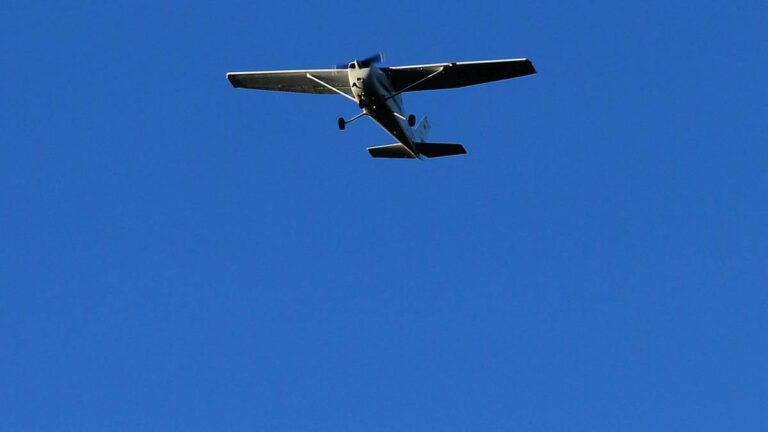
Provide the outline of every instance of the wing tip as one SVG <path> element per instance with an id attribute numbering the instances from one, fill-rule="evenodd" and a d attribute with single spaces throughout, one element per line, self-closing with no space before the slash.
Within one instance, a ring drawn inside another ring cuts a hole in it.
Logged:
<path id="1" fill-rule="evenodd" d="M 238 81 L 236 78 L 236 73 L 230 72 L 229 71 L 226 75 L 226 77 L 227 79 L 234 88 L 239 88 Z"/>
<path id="2" fill-rule="evenodd" d="M 537 71 L 535 67 L 530 59 L 526 58 L 525 60 L 526 64 L 529 68 L 529 75 L 536 74 L 537 74 Z"/>

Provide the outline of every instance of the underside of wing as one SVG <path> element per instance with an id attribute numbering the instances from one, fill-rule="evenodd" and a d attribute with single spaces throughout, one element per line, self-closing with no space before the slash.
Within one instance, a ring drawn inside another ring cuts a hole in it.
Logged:
<path id="1" fill-rule="evenodd" d="M 265 71 L 261 72 L 229 72 L 226 77 L 235 88 L 243 88 L 276 91 L 323 94 L 337 94 L 333 90 L 321 84 L 318 80 L 348 95 L 352 95 L 348 79 L 348 71 L 341 69 L 322 69 L 318 70 Z"/>
<path id="2" fill-rule="evenodd" d="M 529 59 L 517 59 L 447 63 L 382 68 L 396 91 L 416 91 L 455 88 L 530 75 L 537 73 Z"/>

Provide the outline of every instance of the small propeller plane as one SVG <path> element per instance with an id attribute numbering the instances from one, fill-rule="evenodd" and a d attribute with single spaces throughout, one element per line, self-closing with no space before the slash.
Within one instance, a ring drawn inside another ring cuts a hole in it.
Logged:
<path id="1" fill-rule="evenodd" d="M 362 111 L 348 120 L 342 117 L 337 120 L 339 129 L 344 130 L 346 125 L 364 116 L 369 116 L 395 139 L 397 143 L 367 148 L 373 158 L 427 158 L 465 154 L 465 148 L 460 144 L 434 143 L 426 141 L 430 127 L 426 116 L 417 125 L 415 115 L 411 114 L 406 117 L 401 95 L 405 92 L 455 88 L 530 75 L 536 72 L 531 62 L 526 58 L 482 61 L 443 63 L 379 68 L 377 64 L 383 61 L 382 54 L 373 56 L 331 69 L 242 72 L 231 72 L 227 74 L 228 81 L 236 88 L 242 88 L 320 94 L 338 94 L 356 103 Z"/>

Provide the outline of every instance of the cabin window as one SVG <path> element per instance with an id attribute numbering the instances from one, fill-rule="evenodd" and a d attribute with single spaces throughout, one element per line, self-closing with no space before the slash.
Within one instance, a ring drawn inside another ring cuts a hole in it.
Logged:
<path id="1" fill-rule="evenodd" d="M 354 62 L 353 62 L 349 64 L 349 68 L 352 69 L 356 69 L 356 66 Z"/>

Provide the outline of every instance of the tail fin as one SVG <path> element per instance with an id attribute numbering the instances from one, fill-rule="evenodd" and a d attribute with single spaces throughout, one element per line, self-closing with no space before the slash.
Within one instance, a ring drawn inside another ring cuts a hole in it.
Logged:
<path id="1" fill-rule="evenodd" d="M 413 130 L 414 141 L 420 142 L 424 142 L 427 138 L 431 127 L 428 120 L 426 116 L 425 116 Z"/>

